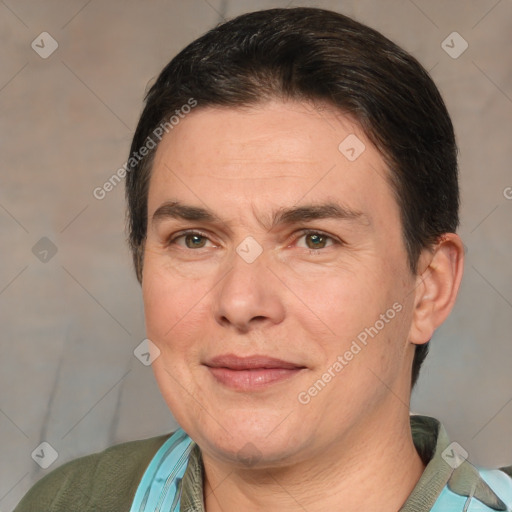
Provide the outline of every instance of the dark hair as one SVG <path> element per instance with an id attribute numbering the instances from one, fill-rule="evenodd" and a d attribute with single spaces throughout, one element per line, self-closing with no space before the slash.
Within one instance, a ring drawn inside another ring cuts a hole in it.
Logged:
<path id="1" fill-rule="evenodd" d="M 138 280 L 142 281 L 143 253 L 147 227 L 147 201 L 152 162 L 156 147 L 151 148 L 141 159 L 139 149 L 156 145 L 154 141 L 163 130 L 170 131 L 174 125 L 172 119 L 194 100 L 199 108 L 209 106 L 237 107 L 254 105 L 273 98 L 326 103 L 353 117 L 380 152 L 389 168 L 389 180 L 400 209 L 404 241 L 411 271 L 415 274 L 420 251 L 435 244 L 444 233 L 455 231 L 458 225 L 459 194 L 457 176 L 457 150 L 451 120 L 438 90 L 426 70 L 410 55 L 378 32 L 339 13 L 315 8 L 267 9 L 244 14 L 214 28 L 187 46 L 165 67 L 147 94 L 144 108 L 133 138 L 127 167 L 126 190 L 128 206 L 129 239 Z M 412 386 L 416 382 L 421 365 L 428 352 L 428 343 L 416 347 L 412 373 Z"/>

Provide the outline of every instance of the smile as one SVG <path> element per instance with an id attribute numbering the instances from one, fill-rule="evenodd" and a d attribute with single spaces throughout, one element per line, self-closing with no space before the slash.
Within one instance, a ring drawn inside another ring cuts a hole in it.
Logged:
<path id="1" fill-rule="evenodd" d="M 230 354 L 222 356 L 218 356 L 210 360 L 205 364 L 211 374 L 219 383 L 230 388 L 241 391 L 245 391 L 260 390 L 269 386 L 283 381 L 289 379 L 304 370 L 305 366 L 286 361 L 259 355 L 247 357 L 240 357 Z"/>

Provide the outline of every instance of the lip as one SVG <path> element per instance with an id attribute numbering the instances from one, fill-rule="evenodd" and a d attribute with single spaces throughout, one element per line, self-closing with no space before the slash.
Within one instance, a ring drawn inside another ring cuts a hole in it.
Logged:
<path id="1" fill-rule="evenodd" d="M 296 375 L 307 367 L 305 366 L 263 355 L 256 355 L 245 357 L 240 357 L 233 354 L 226 354 L 209 359 L 205 364 L 209 371 L 216 380 L 222 384 L 233 389 L 244 391 L 258 390 L 288 379 Z"/>
<path id="2" fill-rule="evenodd" d="M 207 361 L 206 366 L 217 368 L 221 367 L 236 370 L 267 369 L 292 369 L 303 368 L 305 366 L 263 355 L 255 355 L 242 357 L 231 354 L 225 354 L 223 355 L 217 356 Z"/>

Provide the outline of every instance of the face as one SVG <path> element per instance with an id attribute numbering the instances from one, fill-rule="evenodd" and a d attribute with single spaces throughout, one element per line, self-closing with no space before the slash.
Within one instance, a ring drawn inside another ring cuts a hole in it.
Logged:
<path id="1" fill-rule="evenodd" d="M 357 124 L 331 108 L 315 109 L 302 103 L 272 101 L 248 109 L 196 108 L 162 140 L 155 156 L 148 196 L 148 229 L 144 255 L 143 286 L 147 334 L 161 353 L 152 364 L 159 387 L 175 418 L 208 456 L 234 463 L 247 459 L 264 467 L 309 459 L 338 445 L 396 411 L 408 409 L 396 397 L 408 398 L 413 345 L 408 342 L 415 276 L 410 273 L 402 236 L 398 207 L 388 180 L 385 162 Z"/>

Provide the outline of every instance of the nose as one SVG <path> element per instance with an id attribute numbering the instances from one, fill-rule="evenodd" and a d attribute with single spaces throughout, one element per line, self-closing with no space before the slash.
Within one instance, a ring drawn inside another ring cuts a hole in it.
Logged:
<path id="1" fill-rule="evenodd" d="M 268 267 L 269 263 L 264 252 L 256 260 L 249 263 L 238 254 L 234 252 L 231 262 L 231 267 L 215 291 L 214 306 L 215 319 L 221 326 L 235 329 L 240 332 L 247 332 L 256 327 L 260 328 L 268 324 L 269 326 L 280 323 L 285 317 L 285 307 L 282 298 L 283 286 Z"/>

